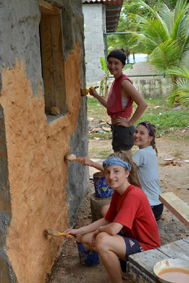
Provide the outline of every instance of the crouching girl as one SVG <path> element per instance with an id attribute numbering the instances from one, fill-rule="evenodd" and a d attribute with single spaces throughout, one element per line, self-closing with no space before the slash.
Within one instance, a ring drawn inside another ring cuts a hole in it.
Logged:
<path id="1" fill-rule="evenodd" d="M 110 205 L 110 206 L 104 218 L 98 220 L 86 226 L 76 229 L 67 229 L 63 234 L 71 234 L 80 238 L 81 241 L 86 249 L 97 251 L 104 265 L 106 270 L 110 277 L 112 283 L 122 283 L 122 275 L 120 265 L 120 260 L 127 261 L 129 255 L 143 251 L 154 249 L 160 246 L 160 240 L 158 228 L 153 213 L 146 195 L 138 186 L 135 168 L 131 158 L 123 152 L 119 152 L 110 155 L 103 163 L 104 171 L 107 183 L 114 191 Z"/>

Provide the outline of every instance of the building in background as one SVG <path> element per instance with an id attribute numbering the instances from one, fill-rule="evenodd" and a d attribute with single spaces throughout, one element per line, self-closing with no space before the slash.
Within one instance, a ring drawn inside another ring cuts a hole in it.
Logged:
<path id="1" fill-rule="evenodd" d="M 87 0 L 83 0 L 82 3 L 84 18 L 85 52 L 86 76 L 86 81 L 87 83 L 91 82 L 100 81 L 104 73 L 101 68 L 100 60 L 101 56 L 105 58 L 107 46 L 106 45 L 106 33 L 115 32 L 118 24 L 121 9 L 123 4 L 123 0 L 92 0 L 94 1 Z"/>

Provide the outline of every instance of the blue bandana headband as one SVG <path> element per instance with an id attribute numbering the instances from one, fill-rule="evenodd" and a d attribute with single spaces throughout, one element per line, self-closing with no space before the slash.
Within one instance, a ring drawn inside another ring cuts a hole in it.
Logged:
<path id="1" fill-rule="evenodd" d="M 142 125 L 146 127 L 150 134 L 153 138 L 154 139 L 155 138 L 154 134 L 152 130 L 148 124 L 144 122 L 140 122 L 142 123 L 139 123 L 139 125 Z"/>
<path id="2" fill-rule="evenodd" d="M 107 167 L 116 165 L 121 166 L 129 170 L 130 172 L 132 167 L 129 162 L 124 161 L 117 157 L 112 156 L 108 158 L 103 162 L 103 168 L 106 169 Z"/>

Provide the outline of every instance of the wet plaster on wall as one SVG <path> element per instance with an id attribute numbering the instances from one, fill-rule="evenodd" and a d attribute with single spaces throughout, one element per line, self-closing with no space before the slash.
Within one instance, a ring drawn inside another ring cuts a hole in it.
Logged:
<path id="1" fill-rule="evenodd" d="M 67 212 L 69 207 L 66 203 L 66 193 L 67 163 L 64 159 L 65 154 L 69 151 L 70 136 L 76 129 L 81 97 L 80 94 L 81 83 L 80 76 L 80 47 L 78 42 L 75 47 L 67 57 L 65 70 L 66 94 L 67 104 L 69 109 L 67 115 L 56 120 L 48 126 L 44 108 L 44 98 L 40 88 L 38 91 L 38 97 L 34 97 L 32 91 L 31 84 L 26 75 L 24 62 L 16 62 L 14 67 L 10 69 L 5 66 L 2 71 L 2 89 L 0 101 L 4 113 L 7 143 L 8 163 L 12 217 L 6 240 L 6 244 L 7 254 L 19 283 L 40 283 L 45 282 L 46 274 L 50 271 L 54 261 L 58 254 L 63 243 L 63 239 L 48 237 L 48 240 L 44 236 L 44 229 L 49 228 L 61 230 L 65 229 L 68 224 Z"/>

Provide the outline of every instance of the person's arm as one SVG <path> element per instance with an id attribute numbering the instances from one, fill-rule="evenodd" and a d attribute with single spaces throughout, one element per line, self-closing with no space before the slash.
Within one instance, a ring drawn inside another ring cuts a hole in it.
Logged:
<path id="1" fill-rule="evenodd" d="M 111 235 L 115 235 L 118 234 L 123 227 L 123 225 L 119 223 L 113 222 L 111 223 L 110 223 L 105 226 L 100 226 L 98 229 L 99 233 L 101 232 L 105 232 Z"/>
<path id="2" fill-rule="evenodd" d="M 123 225 L 119 223 L 113 222 L 111 223 L 110 223 L 105 226 L 101 226 L 93 233 L 93 237 L 92 241 L 94 245 L 95 243 L 96 238 L 99 233 L 105 232 L 110 235 L 113 236 L 118 234 L 123 227 Z"/>
<path id="3" fill-rule="evenodd" d="M 116 123 L 117 125 L 121 125 L 127 127 L 131 126 L 132 125 L 141 117 L 148 105 L 147 104 L 145 100 L 142 96 L 136 89 L 128 80 L 124 80 L 122 83 L 122 87 L 123 93 L 125 93 L 130 96 L 137 105 L 137 107 L 134 113 L 130 119 L 125 118 L 121 117 L 117 117 L 116 119 Z"/>
<path id="4" fill-rule="evenodd" d="M 108 224 L 109 224 L 109 222 L 103 218 L 100 219 L 86 226 L 81 227 L 77 229 L 67 229 L 63 232 L 65 235 L 65 236 L 69 234 L 73 235 L 74 236 L 78 237 L 84 234 L 95 231 L 100 227 L 104 226 Z"/>
<path id="5" fill-rule="evenodd" d="M 88 166 L 96 168 L 97 170 L 104 171 L 103 166 L 100 164 L 93 161 L 87 157 L 76 157 L 78 158 L 80 163 L 85 166 Z"/>
<path id="6" fill-rule="evenodd" d="M 92 96 L 98 100 L 106 109 L 107 107 L 107 103 L 106 99 L 105 99 L 97 93 L 97 91 L 91 87 L 89 92 L 91 96 Z"/>

